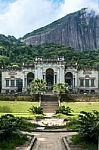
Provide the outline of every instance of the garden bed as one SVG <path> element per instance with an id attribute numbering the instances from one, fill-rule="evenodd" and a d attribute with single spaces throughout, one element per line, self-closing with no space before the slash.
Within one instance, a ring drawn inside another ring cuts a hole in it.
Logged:
<path id="1" fill-rule="evenodd" d="M 96 150 L 99 148 L 97 147 L 98 145 L 99 144 L 89 143 L 85 141 L 78 135 L 72 135 L 74 136 L 69 136 L 64 138 L 65 143 L 66 141 L 65 146 L 70 148 L 72 150 Z"/>

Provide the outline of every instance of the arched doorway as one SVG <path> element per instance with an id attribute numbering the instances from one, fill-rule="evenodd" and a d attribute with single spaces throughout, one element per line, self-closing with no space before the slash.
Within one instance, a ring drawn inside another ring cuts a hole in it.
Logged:
<path id="1" fill-rule="evenodd" d="M 65 83 L 68 83 L 69 87 L 72 88 L 73 88 L 73 74 L 71 72 L 67 72 L 65 75 Z"/>
<path id="2" fill-rule="evenodd" d="M 48 90 L 52 90 L 52 89 L 54 82 L 54 70 L 50 68 L 46 70 L 46 81 L 48 89 Z"/>
<path id="3" fill-rule="evenodd" d="M 31 72 L 30 71 L 27 75 L 27 85 L 31 84 L 30 83 L 34 78 L 34 74 Z"/>

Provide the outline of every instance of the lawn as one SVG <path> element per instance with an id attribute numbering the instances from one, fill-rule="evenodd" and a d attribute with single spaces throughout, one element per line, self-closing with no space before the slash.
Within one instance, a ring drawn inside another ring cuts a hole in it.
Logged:
<path id="1" fill-rule="evenodd" d="M 17 117 L 28 117 L 26 118 L 34 116 L 30 113 L 29 112 L 29 108 L 34 105 L 34 106 L 38 106 L 40 104 L 36 102 L 26 102 L 20 101 L 22 102 L 16 101 L 12 102 L 14 101 L 0 101 L 0 116 L 6 114 L 6 113 L 10 113 Z"/>
<path id="2" fill-rule="evenodd" d="M 83 111 L 92 112 L 90 111 L 95 110 L 99 111 L 99 102 L 62 102 L 61 105 L 65 105 L 66 107 L 69 106 L 74 112 L 75 113 L 80 113 L 78 112 Z"/>
<path id="3" fill-rule="evenodd" d="M 38 106 L 38 103 L 36 102 L 24 102 L 20 101 L 22 102 L 17 101 L 11 102 L 13 101 L 0 101 L 0 112 L 3 112 L 2 108 L 4 108 L 4 111 L 9 111 L 6 113 L 10 112 L 8 113 L 27 113 L 29 109 L 32 105 L 37 106 Z"/>

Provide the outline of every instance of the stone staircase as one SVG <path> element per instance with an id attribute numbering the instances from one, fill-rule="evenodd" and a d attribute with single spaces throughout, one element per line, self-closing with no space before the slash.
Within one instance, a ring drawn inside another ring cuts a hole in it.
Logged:
<path id="1" fill-rule="evenodd" d="M 58 108 L 59 108 L 59 104 L 58 101 L 57 96 L 56 96 L 52 94 L 47 94 L 49 95 L 44 95 L 42 96 L 41 107 L 43 108 L 43 112 L 46 113 L 55 113 Z"/>

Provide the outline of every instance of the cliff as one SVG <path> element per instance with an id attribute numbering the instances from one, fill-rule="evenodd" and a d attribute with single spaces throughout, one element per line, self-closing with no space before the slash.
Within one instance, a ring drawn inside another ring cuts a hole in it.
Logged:
<path id="1" fill-rule="evenodd" d="M 27 34 L 22 38 L 22 41 L 29 45 L 40 45 L 44 43 L 52 43 L 64 45 L 67 47 L 71 47 L 77 50 L 83 51 L 84 50 L 89 50 L 99 48 L 99 16 L 94 14 L 96 13 L 92 11 L 89 14 L 86 9 L 83 9 L 74 13 L 69 14 L 62 18 L 44 27 Z"/>

